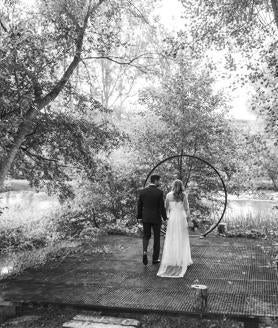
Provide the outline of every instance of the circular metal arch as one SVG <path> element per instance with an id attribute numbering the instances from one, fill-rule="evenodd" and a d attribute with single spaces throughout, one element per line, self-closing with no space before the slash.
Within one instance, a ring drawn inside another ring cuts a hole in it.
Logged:
<path id="1" fill-rule="evenodd" d="M 176 158 L 180 158 L 185 157 L 189 158 L 196 159 L 206 164 L 214 170 L 217 175 L 220 179 L 222 184 L 225 195 L 225 199 L 224 208 L 222 213 L 218 222 L 211 227 L 204 233 L 203 232 L 202 236 L 205 237 L 215 229 L 219 224 L 223 218 L 226 211 L 227 203 L 227 191 L 226 186 L 223 179 L 217 169 L 211 164 L 205 160 L 199 157 L 191 155 L 185 154 L 179 154 L 181 155 L 177 155 L 171 156 L 161 161 L 156 165 L 153 168 L 148 174 L 144 182 L 144 187 L 145 187 L 148 180 L 151 175 L 157 167 L 158 167 L 165 162 Z"/>

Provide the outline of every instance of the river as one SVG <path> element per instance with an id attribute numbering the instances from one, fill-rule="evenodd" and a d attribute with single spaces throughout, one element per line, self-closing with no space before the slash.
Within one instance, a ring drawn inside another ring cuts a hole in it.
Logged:
<path id="1" fill-rule="evenodd" d="M 49 209 L 59 204 L 57 197 L 49 196 L 43 192 L 35 192 L 31 190 L 26 190 L 24 191 L 11 191 L 5 192 L 0 194 L 0 207 L 24 207 L 35 208 L 39 211 L 44 211 Z"/>
<path id="2" fill-rule="evenodd" d="M 277 208 L 278 202 L 273 200 L 248 199 L 229 199 L 228 202 L 227 211 L 227 215 L 232 216 L 230 217 L 236 216 L 240 216 L 244 217 L 248 216 L 252 216 L 254 217 L 263 215 L 265 216 L 271 214 L 275 211 L 277 210 Z"/>
<path id="3" fill-rule="evenodd" d="M 59 205 L 58 199 L 55 197 L 49 197 L 46 193 L 42 192 L 35 192 L 32 190 L 19 190 L 17 191 L 11 191 L 5 192 L 0 194 L 0 207 L 6 207 L 31 208 L 43 214 L 43 212 L 47 211 L 50 209 Z M 249 215 L 255 216 L 263 214 L 265 215 L 273 212 L 274 207 L 278 205 L 278 202 L 273 200 L 244 199 L 236 199 L 235 198 L 228 199 L 228 203 L 227 210 L 226 214 L 230 217 L 237 216 L 241 216 L 245 217 Z"/>

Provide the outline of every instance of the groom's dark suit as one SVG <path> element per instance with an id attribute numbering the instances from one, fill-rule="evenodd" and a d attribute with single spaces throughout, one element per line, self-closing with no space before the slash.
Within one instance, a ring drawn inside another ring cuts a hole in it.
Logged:
<path id="1" fill-rule="evenodd" d="M 151 236 L 151 228 L 153 228 L 154 238 L 153 259 L 154 261 L 159 258 L 160 248 L 160 239 L 161 219 L 162 216 L 164 220 L 167 220 L 166 212 L 164 204 L 163 192 L 154 185 L 151 185 L 141 191 L 139 196 L 138 203 L 137 220 L 142 220 L 144 233 L 143 240 L 143 250 L 147 251 L 149 240 Z"/>

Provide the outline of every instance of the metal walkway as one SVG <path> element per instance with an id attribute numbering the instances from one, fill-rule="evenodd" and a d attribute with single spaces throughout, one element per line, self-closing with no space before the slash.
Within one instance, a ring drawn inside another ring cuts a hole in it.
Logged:
<path id="1" fill-rule="evenodd" d="M 108 236 L 100 238 L 97 247 L 107 246 L 111 253 L 106 254 L 92 254 L 89 246 L 83 255 L 77 254 L 71 255 L 62 262 L 49 264 L 37 270 L 33 269 L 1 283 L 0 297 L 8 301 L 28 303 L 28 302 L 43 303 L 68 304 L 89 307 L 93 309 L 102 309 L 131 311 L 196 314 L 196 295 L 191 285 L 197 281 L 208 286 L 208 307 L 205 314 L 209 316 L 220 315 L 243 318 L 269 316 L 278 318 L 278 286 L 277 269 L 270 265 L 270 260 L 263 252 L 257 241 L 240 239 L 228 239 L 211 236 L 206 239 L 191 238 L 191 247 L 194 264 L 189 268 L 184 278 L 174 279 L 160 278 L 156 276 L 158 266 L 150 264 L 146 267 L 141 263 L 141 239 L 122 236 Z"/>

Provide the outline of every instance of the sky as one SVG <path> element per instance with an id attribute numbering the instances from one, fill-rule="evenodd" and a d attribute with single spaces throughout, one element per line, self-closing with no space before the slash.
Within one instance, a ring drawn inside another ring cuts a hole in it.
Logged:
<path id="1" fill-rule="evenodd" d="M 248 120 L 256 120 L 256 115 L 249 110 L 248 109 L 248 98 L 249 92 L 247 88 L 243 88 L 241 87 L 234 92 L 234 97 L 231 104 L 232 108 L 230 113 L 233 117 L 237 119 Z"/>

